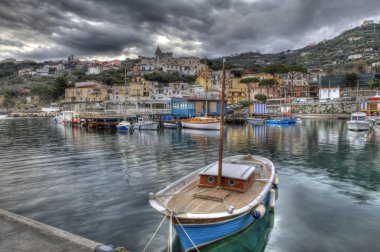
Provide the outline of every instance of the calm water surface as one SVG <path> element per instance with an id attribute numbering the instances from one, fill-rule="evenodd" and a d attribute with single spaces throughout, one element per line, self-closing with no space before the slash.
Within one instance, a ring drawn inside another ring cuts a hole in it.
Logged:
<path id="1" fill-rule="evenodd" d="M 162 217 L 149 206 L 148 193 L 157 191 L 173 181 L 217 159 L 219 133 L 187 130 L 166 130 L 162 132 L 136 132 L 132 134 L 121 134 L 110 131 L 87 131 L 75 128 L 65 128 L 46 119 L 9 119 L 0 121 L 0 208 L 8 210 L 102 243 L 125 247 L 133 251 L 142 251 L 157 227 Z M 226 128 L 224 155 L 251 153 L 265 156 L 272 160 L 280 174 L 280 183 L 275 211 L 237 235 L 205 248 L 204 251 L 287 251 L 291 252 L 306 251 L 380 251 L 380 127 L 370 134 L 347 132 L 345 121 L 327 120 L 305 120 L 300 124 L 290 127 L 264 126 L 230 126 Z M 150 251 L 166 251 L 168 227 L 167 223 L 153 241 Z M 178 248 L 178 239 L 174 243 Z"/>

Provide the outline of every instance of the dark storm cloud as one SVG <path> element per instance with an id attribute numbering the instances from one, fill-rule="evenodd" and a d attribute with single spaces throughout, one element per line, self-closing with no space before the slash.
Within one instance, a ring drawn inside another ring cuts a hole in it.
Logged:
<path id="1" fill-rule="evenodd" d="M 304 46 L 308 43 L 334 36 L 353 25 L 359 25 L 361 20 L 380 16 L 378 0 L 347 1 L 335 0 L 259 0 L 255 1 L 243 0 L 199 0 L 189 1 L 167 0 L 110 0 L 106 1 L 96 0 L 91 1 L 71 0 L 62 1 L 44 0 L 15 0 L 1 3 L 0 14 L 0 57 L 4 57 L 1 45 L 21 47 L 14 56 L 23 58 L 48 59 L 54 57 L 64 58 L 71 54 L 84 57 L 94 55 L 109 57 L 115 57 L 131 52 L 150 56 L 158 43 L 157 36 L 164 36 L 170 41 L 160 46 L 165 50 L 173 49 L 176 54 L 194 54 L 202 57 L 206 55 L 212 57 L 247 51 L 277 52 L 282 50 L 293 49 Z"/>

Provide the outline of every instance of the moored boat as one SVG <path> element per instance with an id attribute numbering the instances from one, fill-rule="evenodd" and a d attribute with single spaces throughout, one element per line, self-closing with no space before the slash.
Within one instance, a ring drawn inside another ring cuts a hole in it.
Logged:
<path id="1" fill-rule="evenodd" d="M 269 160 L 263 157 L 251 155 L 239 155 L 223 158 L 223 137 L 224 123 L 221 119 L 219 135 L 219 160 L 195 171 L 167 186 L 162 190 L 156 193 L 150 193 L 149 198 L 150 205 L 170 220 L 176 230 L 185 251 L 193 250 L 230 236 L 244 229 L 257 220 L 263 217 L 268 209 L 275 207 L 275 192 L 273 188 L 278 182 L 273 163 Z M 223 62 L 223 69 L 221 118 L 224 118 L 224 109 L 225 71 Z"/>
<path id="2" fill-rule="evenodd" d="M 120 123 L 116 125 L 117 130 L 120 131 L 129 131 L 133 130 L 133 127 L 130 122 L 126 121 L 121 121 Z"/>
<path id="3" fill-rule="evenodd" d="M 138 122 L 134 124 L 134 129 L 143 130 L 157 130 L 158 128 L 158 123 L 153 121 L 146 118 L 139 118 L 139 120 Z"/>
<path id="4" fill-rule="evenodd" d="M 347 121 L 347 126 L 348 130 L 355 131 L 366 131 L 370 130 L 371 126 L 371 124 L 367 119 L 367 117 L 365 113 L 361 112 L 352 113 L 349 121 Z"/>
<path id="5" fill-rule="evenodd" d="M 268 119 L 266 121 L 267 124 L 292 124 L 296 123 L 296 119 L 295 119 L 291 117 L 286 116 L 282 116 L 280 117 L 276 117 Z"/>
<path id="6" fill-rule="evenodd" d="M 266 118 L 260 117 L 247 117 L 246 120 L 247 123 L 250 124 L 264 124 L 266 120 Z"/>
<path id="7" fill-rule="evenodd" d="M 178 128 L 178 122 L 174 121 L 164 121 L 163 124 L 164 128 L 171 128 L 175 129 L 173 128 Z"/>
<path id="8" fill-rule="evenodd" d="M 193 117 L 193 118 L 181 120 L 181 124 L 183 128 L 201 129 L 206 130 L 219 130 L 220 128 L 220 120 L 216 118 L 210 117 Z"/>

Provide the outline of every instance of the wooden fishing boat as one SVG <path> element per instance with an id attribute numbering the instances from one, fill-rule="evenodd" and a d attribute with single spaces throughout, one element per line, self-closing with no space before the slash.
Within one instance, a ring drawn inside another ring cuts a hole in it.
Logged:
<path id="1" fill-rule="evenodd" d="M 219 130 L 220 128 L 220 120 L 216 118 L 210 117 L 193 117 L 193 118 L 181 120 L 181 124 L 183 128 L 201 129 L 204 130 Z"/>
<path id="2" fill-rule="evenodd" d="M 232 235 L 244 229 L 252 223 L 264 216 L 267 209 L 275 206 L 275 192 L 273 188 L 278 182 L 273 163 L 269 160 L 263 157 L 251 155 L 239 155 L 223 158 L 223 135 L 224 123 L 220 120 L 219 160 L 195 171 L 182 178 L 156 193 L 150 193 L 149 200 L 151 206 L 169 219 L 176 230 L 185 251 L 190 251 Z M 222 101 L 221 118 L 224 118 L 224 65 L 223 63 Z"/>

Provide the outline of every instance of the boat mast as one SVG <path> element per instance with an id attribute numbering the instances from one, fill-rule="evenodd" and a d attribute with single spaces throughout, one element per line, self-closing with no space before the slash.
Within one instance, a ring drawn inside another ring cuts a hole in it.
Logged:
<path id="1" fill-rule="evenodd" d="M 205 91 L 206 95 L 205 108 L 205 117 L 209 116 L 208 115 L 208 96 L 207 98 L 208 94 L 208 71 L 206 59 L 205 57 L 205 68 L 204 73 L 205 71 L 206 87 L 206 93 Z"/>
<path id="2" fill-rule="evenodd" d="M 222 169 L 223 149 L 223 143 L 224 123 L 224 113 L 225 93 L 225 67 L 224 62 L 225 64 L 225 60 L 223 57 L 223 61 L 222 80 L 222 86 L 221 99 L 220 118 L 220 129 L 219 148 L 219 152 L 218 171 L 218 176 L 217 187 L 219 187 L 220 189 L 222 182 Z"/>

